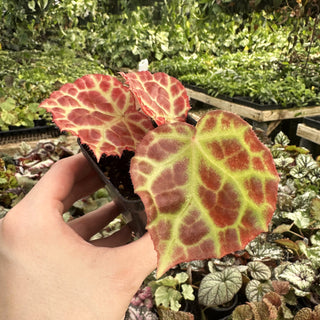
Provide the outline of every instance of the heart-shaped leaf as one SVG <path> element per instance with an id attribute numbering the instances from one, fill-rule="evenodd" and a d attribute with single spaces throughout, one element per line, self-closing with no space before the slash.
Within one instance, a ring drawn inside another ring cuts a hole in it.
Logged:
<path id="1" fill-rule="evenodd" d="M 143 71 L 139 72 L 134 72 L 126 74 L 122 73 L 121 74 L 127 81 L 130 88 L 138 100 L 144 113 L 150 116 L 159 125 L 166 123 L 178 121 L 185 121 L 190 107 L 189 100 L 186 89 L 184 87 L 177 79 L 161 72 L 153 74 L 147 71 Z"/>
<path id="2" fill-rule="evenodd" d="M 185 123 L 177 122 L 173 124 L 160 126 L 147 134 L 139 145 L 131 162 L 131 175 L 135 190 L 139 195 L 144 203 L 148 219 L 148 228 L 158 254 L 158 277 L 173 266 L 181 262 L 214 257 L 219 258 L 227 254 L 244 248 L 246 244 L 267 228 L 275 209 L 277 197 L 277 187 L 279 178 L 269 149 L 260 142 L 248 124 L 239 117 L 231 113 L 222 111 L 213 111 L 206 114 L 195 127 Z"/>
<path id="3" fill-rule="evenodd" d="M 134 151 L 136 146 L 147 132 L 153 129 L 152 123 L 149 117 L 139 111 L 135 103 L 135 99 L 130 90 L 114 77 L 107 75 L 87 75 L 78 79 L 73 83 L 66 84 L 57 91 L 53 92 L 49 98 L 42 102 L 40 106 L 52 113 L 54 121 L 61 130 L 68 131 L 80 137 L 82 143 L 88 144 L 96 156 L 98 160 L 104 152 L 109 155 L 121 155 L 124 149 Z"/>
<path id="4" fill-rule="evenodd" d="M 252 261 L 248 263 L 248 269 L 253 279 L 260 280 L 269 280 L 271 277 L 271 271 L 269 267 L 265 264 L 263 262 L 257 261 Z"/>
<path id="5" fill-rule="evenodd" d="M 257 280 L 252 280 L 247 284 L 246 289 L 246 296 L 249 301 L 254 302 L 254 301 L 257 302 L 262 300 L 264 295 L 269 292 L 272 291 L 272 286 L 270 281 L 262 282 L 261 282 Z"/>
<path id="6" fill-rule="evenodd" d="M 242 276 L 239 270 L 233 267 L 229 267 L 220 272 L 211 273 L 205 276 L 202 280 L 199 289 L 198 297 L 199 301 L 202 305 L 209 306 L 216 306 L 224 304 L 232 300 L 234 296 L 240 289 L 242 285 Z"/>

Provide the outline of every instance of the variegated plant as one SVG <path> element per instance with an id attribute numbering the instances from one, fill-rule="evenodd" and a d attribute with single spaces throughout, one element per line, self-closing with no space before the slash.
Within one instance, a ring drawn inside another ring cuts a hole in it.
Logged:
<path id="1" fill-rule="evenodd" d="M 201 118 L 195 127 L 185 122 L 190 106 L 185 88 L 178 80 L 163 73 L 152 74 L 148 71 L 122 74 L 127 83 L 123 83 L 114 77 L 106 75 L 87 75 L 51 94 L 50 98 L 42 102 L 41 106 L 51 112 L 54 120 L 61 130 L 66 130 L 76 135 L 91 148 L 98 160 L 104 154 L 121 156 L 124 150 L 134 151 L 130 172 L 135 191 L 141 198 L 144 204 L 148 221 L 147 227 L 158 253 L 158 276 L 173 266 L 181 262 L 212 257 L 221 257 L 231 252 L 241 249 L 260 233 L 267 229 L 275 208 L 277 196 L 278 176 L 270 152 L 258 139 L 249 125 L 237 115 L 222 111 L 211 111 Z"/>

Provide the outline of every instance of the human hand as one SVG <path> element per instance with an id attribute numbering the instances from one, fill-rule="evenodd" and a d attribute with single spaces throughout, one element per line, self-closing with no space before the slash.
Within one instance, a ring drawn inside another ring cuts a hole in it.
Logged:
<path id="1" fill-rule="evenodd" d="M 36 185 L 0 222 L 0 320 L 97 320 L 115 320 L 122 319 L 131 299 L 145 278 L 156 266 L 156 256 L 150 236 L 146 234 L 139 240 L 126 244 L 130 237 L 130 231 L 126 227 L 110 237 L 90 243 L 89 238 L 120 214 L 115 204 L 111 203 L 67 224 L 63 221 L 62 214 L 77 200 L 93 192 L 102 186 L 102 182 L 83 156 L 80 154 L 57 162 Z"/>

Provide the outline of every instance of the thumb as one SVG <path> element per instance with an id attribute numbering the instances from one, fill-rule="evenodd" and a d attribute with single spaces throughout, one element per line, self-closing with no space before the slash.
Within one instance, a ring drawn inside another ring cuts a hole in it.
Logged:
<path id="1" fill-rule="evenodd" d="M 125 258 L 130 264 L 135 266 L 134 271 L 136 274 L 135 276 L 143 281 L 150 273 L 156 269 L 157 263 L 157 254 L 154 248 L 154 245 L 152 241 L 149 233 L 148 232 L 139 239 L 127 245 L 122 247 L 124 249 L 121 254 L 125 254 Z"/>

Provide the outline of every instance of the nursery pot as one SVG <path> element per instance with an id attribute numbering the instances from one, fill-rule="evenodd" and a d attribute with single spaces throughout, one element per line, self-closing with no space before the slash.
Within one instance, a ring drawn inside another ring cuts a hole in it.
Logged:
<path id="1" fill-rule="evenodd" d="M 147 219 L 144 206 L 140 198 L 136 195 L 136 199 L 130 199 L 124 196 L 120 193 L 118 189 L 110 180 L 105 174 L 102 161 L 97 162 L 96 157 L 87 145 L 81 143 L 80 139 L 78 139 L 78 143 L 80 146 L 81 150 L 84 155 L 88 160 L 93 167 L 98 173 L 105 184 L 105 188 L 106 188 L 110 196 L 117 205 L 121 210 L 121 212 L 124 217 L 126 222 L 135 234 L 137 237 L 141 237 L 146 231 L 145 227 L 147 222 Z M 197 121 L 188 114 L 186 122 L 190 124 L 196 126 Z M 127 172 L 129 177 L 128 168 L 130 164 L 130 161 L 124 163 L 126 167 L 121 171 Z M 117 158 L 120 162 L 123 156 L 120 158 L 114 157 L 112 158 Z M 114 169 L 110 168 L 110 172 Z"/>
<path id="2" fill-rule="evenodd" d="M 238 298 L 238 294 L 236 294 L 229 304 L 224 306 L 210 307 L 206 309 L 205 308 L 204 314 L 205 312 L 206 319 L 224 320 L 229 318 L 233 311 L 237 306 L 239 301 Z"/>
<path id="3" fill-rule="evenodd" d="M 97 160 L 93 153 L 85 144 L 81 144 L 80 139 L 77 140 L 79 144 L 82 152 L 89 162 L 98 173 L 100 177 L 103 181 L 105 183 L 105 187 L 109 194 L 112 199 L 120 209 L 123 216 L 126 222 L 137 237 L 141 237 L 146 231 L 145 228 L 147 220 L 145 211 L 144 206 L 142 202 L 139 198 L 133 200 L 129 199 L 122 195 L 116 187 L 105 174 L 103 170 L 102 164 L 97 162 Z"/>

